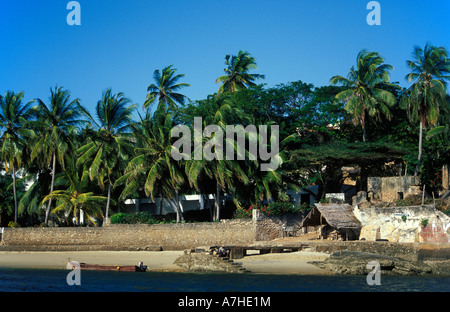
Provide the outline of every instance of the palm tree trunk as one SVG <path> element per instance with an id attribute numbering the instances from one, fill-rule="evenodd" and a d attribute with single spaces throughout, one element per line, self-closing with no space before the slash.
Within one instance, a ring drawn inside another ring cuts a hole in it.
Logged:
<path id="1" fill-rule="evenodd" d="M 106 207 L 105 216 L 105 224 L 108 224 L 109 222 L 109 210 L 110 204 L 111 192 L 111 188 L 110 175 L 108 175 L 108 181 L 109 179 L 108 188 L 107 203 Z"/>
<path id="2" fill-rule="evenodd" d="M 418 174 L 420 166 L 422 155 L 422 151 L 423 133 L 423 123 L 421 119 L 420 124 L 419 142 L 419 148 L 418 161 L 415 170 L 414 176 L 416 177 Z"/>
<path id="3" fill-rule="evenodd" d="M 162 213 L 163 207 L 163 195 L 161 191 L 160 193 L 160 204 L 159 215 L 163 214 Z"/>
<path id="4" fill-rule="evenodd" d="M 18 207 L 17 202 L 16 185 L 16 175 L 15 171 L 14 162 L 12 165 L 12 169 L 13 187 L 14 202 L 15 206 L 15 213 L 14 222 L 17 223 L 18 219 Z"/>
<path id="5" fill-rule="evenodd" d="M 206 203 L 206 204 L 208 208 L 210 217 L 210 221 L 212 221 L 214 220 L 213 217 L 212 205 L 210 201 L 209 196 L 203 187 L 201 185 L 200 190 L 200 195 L 201 197 L 202 195 L 204 204 Z"/>
<path id="6" fill-rule="evenodd" d="M 181 220 L 182 223 L 184 221 L 183 212 L 182 212 L 179 200 L 179 193 L 177 189 L 175 192 L 175 203 L 177 215 L 177 219 L 176 221 L 178 224 Z"/>
<path id="7" fill-rule="evenodd" d="M 361 124 L 363 132 L 363 142 L 366 142 L 367 136 L 366 129 L 365 120 L 364 118 L 361 122 Z"/>
<path id="8" fill-rule="evenodd" d="M 52 193 L 54 189 L 54 185 L 56 172 L 56 156 L 55 152 L 53 152 L 52 161 L 52 176 L 50 193 Z M 49 223 L 48 222 L 48 219 L 50 212 L 52 202 L 52 198 L 50 198 L 47 208 L 45 218 L 45 224 Z"/>
<path id="9" fill-rule="evenodd" d="M 216 210 L 215 212 L 214 221 L 216 221 L 220 220 L 220 186 L 218 182 L 216 182 L 216 197 L 215 206 Z"/>
<path id="10" fill-rule="evenodd" d="M 138 198 L 135 204 L 136 206 L 136 212 L 140 212 L 141 208 L 141 196 L 139 191 L 138 194 Z"/>
<path id="11" fill-rule="evenodd" d="M 206 201 L 210 215 L 210 220 L 213 221 L 214 221 L 214 219 L 213 206 L 209 197 L 209 194 L 205 193 L 204 195 L 206 199 Z"/>

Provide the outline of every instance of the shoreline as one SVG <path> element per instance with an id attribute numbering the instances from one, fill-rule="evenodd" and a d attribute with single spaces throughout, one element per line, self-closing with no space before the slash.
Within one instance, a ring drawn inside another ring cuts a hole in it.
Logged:
<path id="1" fill-rule="evenodd" d="M 92 264 L 111 265 L 137 265 L 141 261 L 148 267 L 147 272 L 166 272 L 187 273 L 194 272 L 173 263 L 183 255 L 185 251 L 0 251 L 0 269 L 50 269 L 67 270 L 66 266 L 69 260 Z M 359 267 L 363 267 L 367 264 L 359 261 L 357 256 L 350 256 L 352 263 L 347 263 L 339 260 L 340 256 L 336 257 L 336 253 L 331 253 L 316 251 L 304 250 L 302 251 L 277 253 L 261 254 L 251 251 L 243 258 L 234 260 L 252 274 L 307 275 L 337 275 L 354 274 L 358 275 L 362 272 L 356 272 Z M 427 276 L 450 276 L 450 260 L 420 262 L 432 270 Z M 418 262 L 409 262 L 414 267 Z M 350 254 L 353 252 L 342 252 L 342 254 Z"/>
<path id="2" fill-rule="evenodd" d="M 184 251 L 0 251 L 0 268 L 54 269 L 66 269 L 66 265 L 69 260 L 94 264 L 117 265 L 136 265 L 141 261 L 148 266 L 148 272 L 189 272 L 174 263 L 177 258 L 183 255 Z M 258 254 L 251 254 L 237 261 L 253 273 L 270 274 L 283 274 L 316 275 L 333 274 L 332 272 L 318 267 L 307 262 L 314 261 L 322 261 L 330 255 L 320 252 L 300 251 L 298 252 L 292 252 L 260 255 Z"/>

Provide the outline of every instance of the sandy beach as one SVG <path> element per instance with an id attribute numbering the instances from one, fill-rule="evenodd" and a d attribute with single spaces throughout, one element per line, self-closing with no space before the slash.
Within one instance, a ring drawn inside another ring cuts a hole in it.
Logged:
<path id="1" fill-rule="evenodd" d="M 62 252 L 50 252 L 2 251 L 0 254 L 0 267 L 19 268 L 64 269 L 65 269 L 69 258 L 74 261 L 96 264 L 123 265 L 131 265 L 138 264 L 139 261 L 143 261 L 150 271 L 182 272 L 184 270 L 173 263 L 179 256 L 183 254 L 183 251 L 84 251 Z M 323 253 L 304 251 L 297 252 L 259 255 L 260 254 L 250 254 L 242 259 L 235 260 L 254 273 L 281 274 L 328 274 L 331 273 L 306 262 L 310 261 L 320 261 L 325 259 L 329 255 Z"/>
<path id="2" fill-rule="evenodd" d="M 286 274 L 298 274 L 306 275 L 329 274 L 332 272 L 318 268 L 314 265 L 307 263 L 310 261 L 322 261 L 329 257 L 329 255 L 321 252 L 303 251 L 299 251 L 295 252 L 277 253 L 259 255 L 261 254 L 250 254 L 242 259 L 234 260 L 241 263 L 247 269 L 254 273 Z"/>

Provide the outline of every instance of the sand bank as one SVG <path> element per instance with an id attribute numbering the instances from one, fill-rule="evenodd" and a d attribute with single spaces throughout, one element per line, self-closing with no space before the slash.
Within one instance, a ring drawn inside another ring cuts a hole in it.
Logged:
<path id="1" fill-rule="evenodd" d="M 148 266 L 150 271 L 159 271 L 180 272 L 184 270 L 173 263 L 184 251 L 84 251 L 62 252 L 24 252 L 2 251 L 0 254 L 0 267 L 19 268 L 65 269 L 67 263 L 69 258 L 74 261 L 96 264 L 123 265 L 134 265 L 141 261 Z M 251 254 L 241 259 L 236 260 L 236 262 L 241 262 L 245 268 L 255 273 L 282 274 L 329 274 L 329 271 L 321 269 L 306 262 L 323 260 L 329 256 L 323 253 L 304 251 L 276 254 Z"/>
<path id="2" fill-rule="evenodd" d="M 73 261 L 83 262 L 93 264 L 118 265 L 137 265 L 141 260 L 148 266 L 150 270 L 162 271 L 179 269 L 179 267 L 173 263 L 184 251 L 162 251 L 158 252 L 150 251 L 96 251 L 46 252 L 27 252 L 23 251 L 19 252 L 4 251 L 0 253 L 0 267 L 23 268 L 65 269 L 69 258 Z"/>

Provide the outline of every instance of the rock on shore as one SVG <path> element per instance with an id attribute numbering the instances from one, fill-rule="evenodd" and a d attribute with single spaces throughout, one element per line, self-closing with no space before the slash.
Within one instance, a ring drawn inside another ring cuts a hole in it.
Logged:
<path id="1" fill-rule="evenodd" d="M 183 255 L 182 255 L 175 260 L 174 263 L 190 272 L 217 272 L 240 273 L 245 273 L 250 272 L 242 267 L 241 263 L 235 262 L 227 257 L 220 257 L 216 255 L 213 255 L 204 249 L 195 249 L 193 250 L 185 250 Z"/>
<path id="2" fill-rule="evenodd" d="M 367 268 L 368 263 L 372 261 L 377 261 L 380 265 L 381 275 L 401 275 L 405 276 L 420 275 L 443 275 L 450 276 L 450 261 L 429 261 L 425 262 L 419 261 L 410 261 L 397 257 L 381 255 L 371 253 L 355 251 L 338 251 L 333 253 L 332 253 L 330 257 L 323 261 L 315 261 L 310 263 L 324 269 L 329 270 L 337 274 L 343 274 L 366 275 L 374 269 L 371 267 Z"/>

